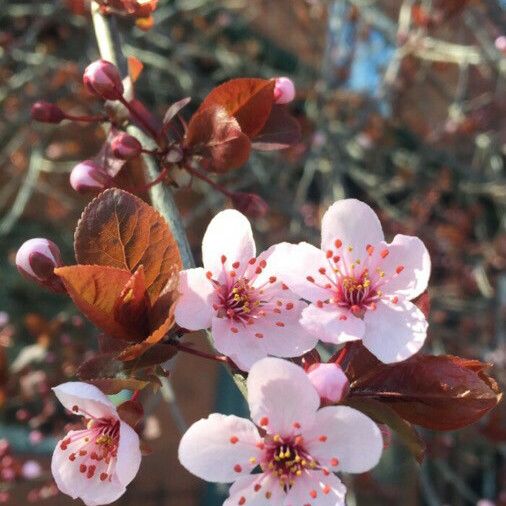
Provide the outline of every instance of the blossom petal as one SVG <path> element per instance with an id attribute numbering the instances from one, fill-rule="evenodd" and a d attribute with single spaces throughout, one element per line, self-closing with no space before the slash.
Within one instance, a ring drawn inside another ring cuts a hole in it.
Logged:
<path id="1" fill-rule="evenodd" d="M 363 342 L 364 346 L 380 360 L 385 363 L 399 362 L 408 358 L 420 350 L 426 338 L 428 324 L 425 317 L 420 309 L 410 302 L 400 300 L 397 304 L 379 303 L 375 311 L 367 311 L 364 317 L 366 332 Z"/>
<path id="2" fill-rule="evenodd" d="M 221 280 L 221 274 L 223 270 L 222 256 L 226 258 L 225 265 L 228 270 L 232 270 L 232 264 L 237 261 L 241 263 L 239 270 L 234 268 L 240 277 L 243 271 L 247 266 L 247 262 L 256 255 L 256 249 L 252 233 L 251 225 L 246 217 L 236 210 L 228 209 L 217 214 L 211 221 L 206 231 L 203 239 L 202 248 L 203 265 L 206 271 L 211 271 L 214 279 Z"/>
<path id="3" fill-rule="evenodd" d="M 238 324 L 227 318 L 212 317 L 212 334 L 214 345 L 217 351 L 227 356 L 243 371 L 248 371 L 255 362 L 267 356 L 260 339 L 256 338 L 249 327 L 242 324 Z"/>
<path id="4" fill-rule="evenodd" d="M 224 502 L 223 506 L 235 506 L 239 505 L 250 506 L 265 506 L 268 504 L 274 506 L 281 505 L 285 495 L 284 490 L 280 487 L 278 479 L 266 474 L 256 474 L 240 477 L 231 487 L 229 493 L 229 498 Z"/>
<path id="5" fill-rule="evenodd" d="M 311 244 L 304 242 L 297 244 L 281 243 L 273 247 L 273 251 L 270 257 L 270 266 L 277 272 L 280 279 L 294 292 L 301 297 L 312 302 L 319 300 L 326 300 L 332 296 L 332 292 L 324 287 L 330 280 L 319 272 L 319 268 L 329 268 L 328 261 L 323 252 Z"/>
<path id="6" fill-rule="evenodd" d="M 311 426 L 320 403 L 320 399 L 318 394 L 302 368 L 293 363 L 281 359 L 268 357 L 261 360 L 254 364 L 250 371 L 247 381 L 248 393 L 248 401 L 253 421 L 271 434 L 291 435 L 295 429 L 293 424 L 298 424 L 298 429 Z"/>
<path id="7" fill-rule="evenodd" d="M 296 479 L 295 483 L 289 492 L 282 506 L 303 506 L 307 505 L 316 506 L 345 506 L 345 502 L 346 488 L 337 476 L 331 473 L 327 475 L 320 471 L 309 471 Z"/>
<path id="8" fill-rule="evenodd" d="M 355 258 L 361 258 L 365 256 L 367 245 L 375 245 L 385 239 L 380 222 L 375 212 L 367 204 L 355 199 L 344 199 L 336 202 L 327 210 L 322 219 L 322 240 L 321 245 L 323 251 L 331 250 L 335 252 L 335 241 L 340 240 L 345 248 L 351 246 L 353 249 L 353 254 Z"/>
<path id="9" fill-rule="evenodd" d="M 81 382 L 67 382 L 54 387 L 53 390 L 58 399 L 66 409 L 80 415 L 90 417 L 90 416 L 98 418 L 111 417 L 118 418 L 116 409 L 108 397 L 95 386 Z"/>
<path id="10" fill-rule="evenodd" d="M 343 471 L 353 473 L 359 473 L 366 472 L 378 464 L 383 448 L 383 439 L 377 425 L 368 417 L 359 411 L 346 406 L 330 406 L 320 409 L 317 414 L 314 428 L 303 435 L 308 445 L 308 450 L 321 464 L 326 466 L 333 471 Z"/>
<path id="11" fill-rule="evenodd" d="M 207 481 L 214 482 L 233 482 L 239 477 L 249 473 L 257 466 L 256 459 L 260 457 L 261 450 L 255 445 L 260 439 L 257 429 L 253 423 L 247 419 L 219 414 L 212 414 L 206 419 L 202 419 L 192 425 L 182 437 L 179 447 L 179 459 L 182 465 L 193 474 Z"/>
<path id="12" fill-rule="evenodd" d="M 431 266 L 431 262 L 429 253 L 423 242 L 418 237 L 402 235 L 396 235 L 391 244 L 387 246 L 388 255 L 382 262 L 381 267 L 385 272 L 387 276 L 393 276 L 384 286 L 383 291 L 387 294 L 394 294 L 401 295 L 409 300 L 418 296 L 426 290 L 430 276 Z M 396 273 L 398 268 L 402 268 L 402 272 Z"/>
<path id="13" fill-rule="evenodd" d="M 363 321 L 352 314 L 349 310 L 330 304 L 325 304 L 320 308 L 316 304 L 312 304 L 302 311 L 301 324 L 307 331 L 316 336 L 323 341 L 338 344 L 361 339 L 365 331 L 365 325 Z"/>
<path id="14" fill-rule="evenodd" d="M 116 468 L 116 474 L 120 483 L 125 486 L 129 484 L 135 477 L 139 469 L 142 457 L 140 447 L 139 438 L 135 430 L 131 426 L 126 423 L 121 421 L 120 426 L 119 444 L 118 446 Z"/>
<path id="15" fill-rule="evenodd" d="M 70 496 L 74 499 L 81 498 L 87 504 L 91 506 L 103 504 L 108 504 L 116 500 L 125 492 L 125 488 L 115 477 L 110 481 L 101 481 L 96 475 L 94 479 L 88 478 L 86 474 L 80 472 L 78 463 L 69 461 L 69 454 L 72 452 L 74 443 L 67 446 L 68 451 L 62 449 L 61 442 L 59 442 L 54 451 L 51 464 L 51 470 L 55 481 L 59 490 L 63 493 Z M 72 431 L 67 434 L 66 438 L 71 437 L 79 431 Z"/>
<path id="16" fill-rule="evenodd" d="M 182 271 L 179 278 L 179 287 L 180 296 L 176 302 L 175 313 L 175 320 L 180 326 L 189 330 L 195 330 L 206 329 L 211 326 L 212 315 L 213 311 L 212 306 L 212 298 L 214 291 L 213 285 L 207 277 L 204 268 L 195 268 Z"/>
<path id="17" fill-rule="evenodd" d="M 267 313 L 266 316 L 257 318 L 254 324 L 247 327 L 253 336 L 260 340 L 263 347 L 267 354 L 283 357 L 293 357 L 300 356 L 314 348 L 318 340 L 316 336 L 310 334 L 301 324 L 299 320 L 303 309 L 307 307 L 307 304 L 301 301 L 286 301 L 279 298 L 280 306 L 275 308 L 280 312 L 271 313 Z"/>

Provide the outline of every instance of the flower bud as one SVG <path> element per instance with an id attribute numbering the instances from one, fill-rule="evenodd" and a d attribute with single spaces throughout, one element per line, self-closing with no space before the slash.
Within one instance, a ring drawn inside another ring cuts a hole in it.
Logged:
<path id="1" fill-rule="evenodd" d="M 31 116 L 33 120 L 45 123 L 50 123 L 57 124 L 66 118 L 65 113 L 55 104 L 43 101 L 37 101 L 32 105 L 31 112 Z"/>
<path id="2" fill-rule="evenodd" d="M 103 169 L 97 164 L 91 160 L 87 160 L 80 163 L 74 167 L 70 175 L 70 183 L 73 189 L 78 192 L 96 191 L 104 189 L 107 185 L 108 178 Z"/>
<path id="3" fill-rule="evenodd" d="M 497 37 L 495 41 L 495 45 L 496 49 L 500 51 L 504 54 L 506 55 L 506 35 L 502 35 L 502 36 Z"/>
<path id="4" fill-rule="evenodd" d="M 97 60 L 88 66 L 85 70 L 83 77 L 83 82 L 85 86 L 90 93 L 106 100 L 117 100 L 122 97 L 124 90 L 120 74 L 116 66 L 109 62 L 104 60 Z"/>
<path id="5" fill-rule="evenodd" d="M 322 400 L 334 403 L 338 402 L 344 398 L 347 394 L 349 389 L 349 382 L 347 377 L 340 366 L 332 362 L 330 363 L 321 363 L 312 365 L 307 372 L 308 377 L 322 399 Z"/>
<path id="6" fill-rule="evenodd" d="M 16 256 L 16 265 L 18 270 L 25 278 L 35 282 L 40 285 L 56 292 L 64 292 L 65 289 L 60 279 L 54 273 L 54 268 L 61 266 L 62 262 L 59 247 L 54 243 L 44 238 L 34 238 L 25 242 L 18 250 Z"/>
<path id="7" fill-rule="evenodd" d="M 295 86 L 292 80 L 286 77 L 279 77 L 275 79 L 274 95 L 274 99 L 276 104 L 286 104 L 294 100 L 296 92 L 295 91 Z"/>
<path id="8" fill-rule="evenodd" d="M 260 218 L 266 215 L 269 208 L 268 204 L 259 196 L 253 193 L 239 192 L 234 192 L 231 197 L 234 208 L 235 208 L 246 215 L 253 218 Z"/>
<path id="9" fill-rule="evenodd" d="M 119 159 L 124 160 L 129 160 L 138 156 L 142 151 L 142 146 L 140 142 L 134 137 L 124 132 L 120 132 L 111 140 L 111 148 L 114 156 Z"/>

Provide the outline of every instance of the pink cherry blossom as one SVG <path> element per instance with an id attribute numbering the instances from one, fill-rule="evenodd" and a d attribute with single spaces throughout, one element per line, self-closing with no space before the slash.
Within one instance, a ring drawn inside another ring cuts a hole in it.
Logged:
<path id="1" fill-rule="evenodd" d="M 299 322 L 302 309 L 307 306 L 278 279 L 276 271 L 271 267 L 270 256 L 275 249 L 271 248 L 257 256 L 250 223 L 245 216 L 235 210 L 225 210 L 212 219 L 203 238 L 202 251 L 204 267 L 186 270 L 181 273 L 179 287 L 181 294 L 175 309 L 175 320 L 181 326 L 190 330 L 211 329 L 216 349 L 229 357 L 243 370 L 247 370 L 258 360 L 268 355 L 287 357 L 299 356 L 315 347 L 317 338 L 310 335 Z"/>
<path id="2" fill-rule="evenodd" d="M 79 382 L 70 382 L 59 385 L 53 389 L 60 402 L 69 410 L 85 418 L 86 428 L 79 430 L 72 430 L 59 442 L 53 454 L 51 470 L 59 490 L 75 499 L 80 497 L 87 506 L 96 506 L 110 503 L 118 499 L 126 490 L 126 486 L 133 480 L 139 469 L 141 458 L 138 436 L 134 429 L 120 419 L 115 407 L 107 397 L 95 386 Z"/>
<path id="3" fill-rule="evenodd" d="M 244 418 L 214 414 L 193 424 L 183 437 L 179 449 L 179 459 L 183 466 L 202 479 L 213 482 L 234 482 L 224 506 L 248 505 L 253 506 L 339 506 L 345 504 L 346 488 L 334 473 L 341 471 L 355 473 L 365 472 L 377 464 L 381 456 L 383 443 L 380 431 L 376 424 L 361 412 L 345 406 L 330 406 L 318 409 L 321 399 L 301 367 L 285 360 L 269 357 L 259 361 L 252 367 L 247 381 L 249 406 L 253 422 Z M 251 474 L 256 468 L 260 469 L 259 473 Z"/>
<path id="4" fill-rule="evenodd" d="M 416 237 L 397 234 L 389 245 L 385 241 L 381 225 L 374 211 L 365 203 L 352 199 L 337 201 L 326 212 L 322 221 L 322 235 L 321 250 L 305 242 L 294 245 L 284 243 L 277 246 L 272 263 L 277 266 L 280 278 L 296 293 L 312 303 L 303 311 L 301 322 L 306 329 L 323 341 L 338 344 L 361 339 L 363 343 L 377 358 L 386 363 L 402 361 L 417 352 L 424 343 L 428 326 L 425 316 L 411 301 L 426 290 L 430 273 L 430 257 L 422 241 Z"/>
<path id="5" fill-rule="evenodd" d="M 346 375 L 340 366 L 332 362 L 330 363 L 319 363 L 311 365 L 307 371 L 308 377 L 320 396 L 322 400 L 334 403 L 341 401 L 347 395 L 349 388 L 349 382 Z"/>

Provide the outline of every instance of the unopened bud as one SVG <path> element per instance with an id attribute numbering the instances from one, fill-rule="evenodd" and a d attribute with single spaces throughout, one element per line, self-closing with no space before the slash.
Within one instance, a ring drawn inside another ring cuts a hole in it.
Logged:
<path id="1" fill-rule="evenodd" d="M 66 118 L 65 113 L 55 104 L 43 101 L 38 101 L 33 104 L 31 110 L 31 116 L 33 120 L 45 123 L 50 123 L 57 124 Z"/>
<path id="2" fill-rule="evenodd" d="M 103 169 L 97 164 L 91 160 L 87 160 L 80 163 L 74 167 L 70 175 L 70 183 L 73 189 L 78 192 L 98 191 L 106 188 L 108 179 Z"/>
<path id="3" fill-rule="evenodd" d="M 112 139 L 111 144 L 111 148 L 114 156 L 119 159 L 124 160 L 129 160 L 138 156 L 139 156 L 142 151 L 142 146 L 140 142 L 134 137 L 124 132 L 120 132 Z"/>
<path id="4" fill-rule="evenodd" d="M 106 100 L 118 100 L 123 96 L 124 90 L 120 74 L 116 66 L 108 61 L 102 60 L 98 60 L 89 65 L 85 70 L 83 77 L 83 83 L 89 92 L 97 96 Z"/>
<path id="5" fill-rule="evenodd" d="M 296 92 L 295 91 L 295 86 L 292 80 L 287 77 L 279 77 L 275 79 L 274 95 L 274 99 L 276 104 L 286 104 L 294 100 Z"/>
<path id="6" fill-rule="evenodd" d="M 238 192 L 234 192 L 231 198 L 234 208 L 235 208 L 246 215 L 253 218 L 260 218 L 266 215 L 269 208 L 268 204 L 261 197 L 254 193 Z"/>
<path id="7" fill-rule="evenodd" d="M 333 403 L 339 402 L 341 400 L 347 395 L 349 388 L 349 382 L 347 377 L 341 367 L 336 364 L 331 362 L 332 363 L 321 363 L 312 365 L 307 371 L 308 377 L 320 396 L 322 400 Z"/>
<path id="8" fill-rule="evenodd" d="M 62 262 L 59 247 L 54 243 L 44 238 L 34 238 L 25 242 L 18 250 L 16 256 L 16 265 L 18 270 L 24 277 L 56 292 L 64 292 L 65 289 L 60 279 L 54 273 L 54 268 L 61 266 Z"/>
<path id="9" fill-rule="evenodd" d="M 506 55 L 506 35 L 502 35 L 502 36 L 497 37 L 495 41 L 495 47 L 504 54 Z"/>

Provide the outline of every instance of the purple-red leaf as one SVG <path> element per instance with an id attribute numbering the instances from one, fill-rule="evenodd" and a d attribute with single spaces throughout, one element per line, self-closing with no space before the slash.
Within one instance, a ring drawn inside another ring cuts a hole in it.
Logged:
<path id="1" fill-rule="evenodd" d="M 255 137 L 252 142 L 252 147 L 258 150 L 269 151 L 285 149 L 301 141 L 301 130 L 299 122 L 290 114 L 285 106 L 279 105 L 275 105 L 272 109 L 271 113 L 266 123 L 262 129 Z"/>

